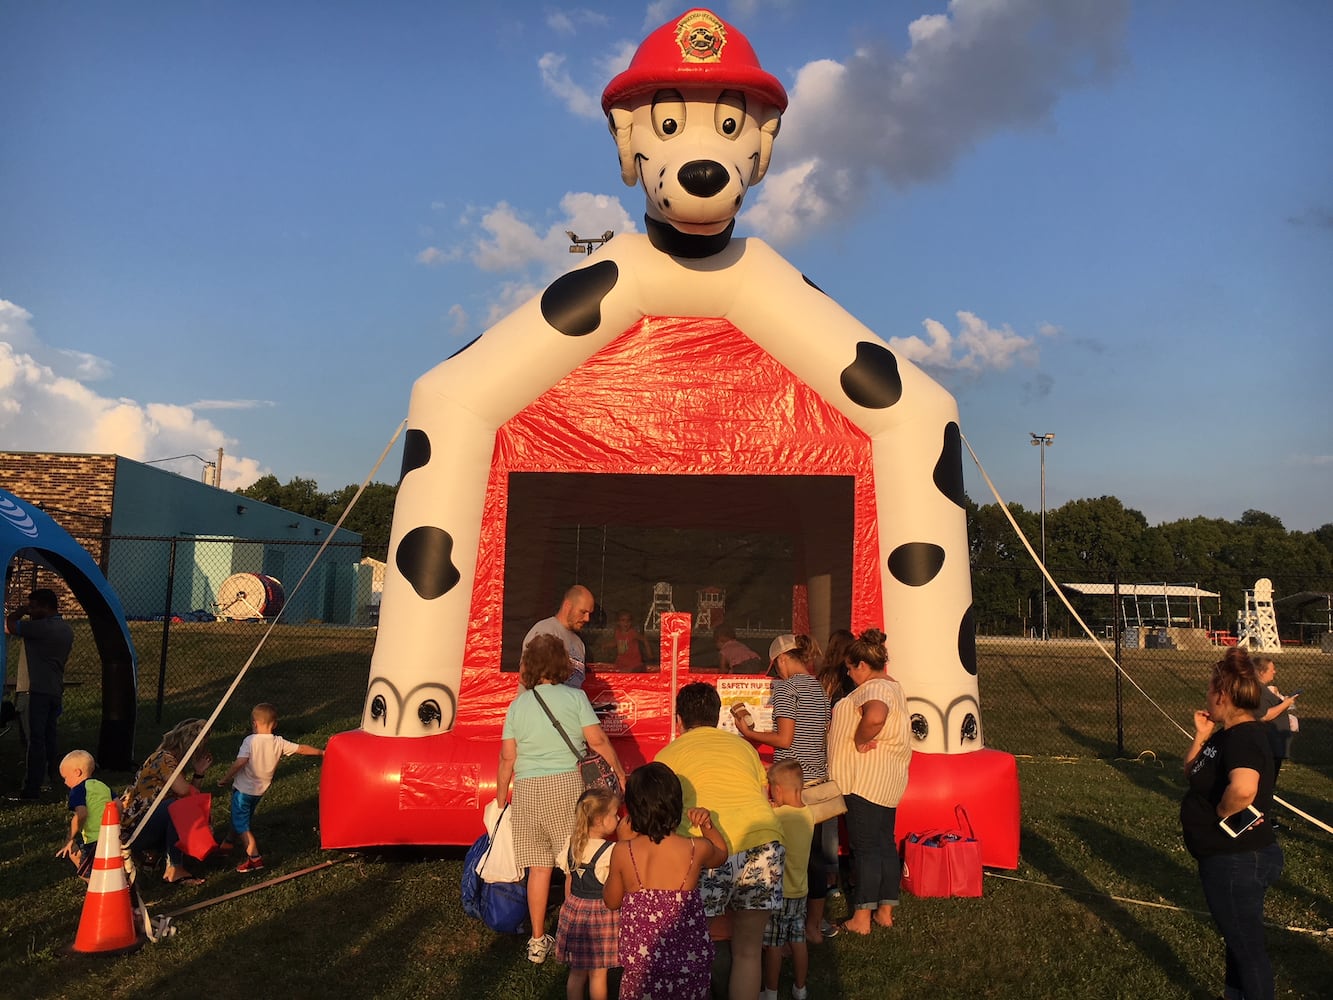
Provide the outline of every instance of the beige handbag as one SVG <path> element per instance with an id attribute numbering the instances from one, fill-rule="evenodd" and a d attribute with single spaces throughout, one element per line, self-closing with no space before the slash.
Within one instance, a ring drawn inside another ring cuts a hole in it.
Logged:
<path id="1" fill-rule="evenodd" d="M 841 790 L 835 781 L 830 778 L 824 781 L 812 782 L 805 785 L 802 792 L 804 803 L 810 810 L 815 823 L 823 822 L 845 813 L 848 810 Z"/>

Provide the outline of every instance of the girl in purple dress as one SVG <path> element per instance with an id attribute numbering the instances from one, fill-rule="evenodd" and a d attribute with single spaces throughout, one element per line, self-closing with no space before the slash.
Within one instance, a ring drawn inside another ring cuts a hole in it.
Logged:
<path id="1" fill-rule="evenodd" d="M 714 952 L 698 887 L 701 869 L 722 864 L 727 858 L 726 846 L 705 808 L 690 809 L 687 819 L 703 833 L 701 838 L 680 836 L 675 832 L 683 813 L 683 797 L 679 779 L 666 765 L 654 762 L 633 770 L 626 785 L 627 820 L 622 820 L 621 838 L 612 851 L 611 868 L 603 890 L 606 907 L 620 911 L 620 960 L 624 970 L 620 987 L 621 1000 L 650 1000 L 669 997 L 684 1000 L 703 1000 L 708 997 Z"/>

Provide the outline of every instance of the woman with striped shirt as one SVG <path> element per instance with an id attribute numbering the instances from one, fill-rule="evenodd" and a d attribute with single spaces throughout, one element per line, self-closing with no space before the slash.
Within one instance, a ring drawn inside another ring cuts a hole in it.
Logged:
<path id="1" fill-rule="evenodd" d="M 822 657 L 817 643 L 807 635 L 784 634 L 774 639 L 769 650 L 771 668 L 777 675 L 772 687 L 774 731 L 756 731 L 748 714 L 742 713 L 736 717 L 737 730 L 750 741 L 772 747 L 774 763 L 792 758 L 801 765 L 805 784 L 820 782 L 828 778 L 827 740 L 830 716 L 829 698 L 814 674 Z M 808 863 L 809 892 L 807 899 L 805 938 L 809 943 L 819 944 L 823 942 L 822 919 L 829 886 L 828 873 L 837 867 L 837 818 L 815 825 Z M 831 855 L 825 844 L 832 843 Z"/>
<path id="2" fill-rule="evenodd" d="M 846 820 L 856 882 L 852 899 L 853 915 L 842 925 L 845 930 L 864 935 L 870 934 L 873 922 L 886 928 L 893 925 L 893 908 L 898 904 L 901 867 L 894 838 L 895 810 L 906 789 L 911 755 L 908 711 L 900 684 L 886 673 L 888 658 L 883 631 L 868 629 L 847 650 L 847 665 L 856 690 L 835 704 L 829 731 L 830 773 L 843 792 L 847 806 Z"/>

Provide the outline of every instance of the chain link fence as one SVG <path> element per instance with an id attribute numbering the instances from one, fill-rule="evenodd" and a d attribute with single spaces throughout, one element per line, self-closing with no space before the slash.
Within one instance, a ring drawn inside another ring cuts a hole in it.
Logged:
<path id="1" fill-rule="evenodd" d="M 984 736 L 987 744 L 1015 755 L 1117 757 L 1151 753 L 1179 758 L 1189 744 L 1192 711 L 1202 706 L 1211 665 L 1235 637 L 1237 617 L 1253 579 L 1180 580 L 1163 573 L 1156 581 L 1093 579 L 1086 569 L 1052 569 L 1059 584 L 1121 584 L 1121 596 L 1065 592 L 1096 638 L 1086 635 L 1053 589 L 1045 586 L 1045 638 L 1042 627 L 1043 577 L 1030 565 L 976 566 L 973 575 Z M 174 721 L 211 712 L 266 632 L 275 611 L 268 594 L 256 614 L 236 598 L 235 577 L 264 577 L 294 588 L 319 544 L 192 538 L 124 538 L 100 534 L 79 540 L 99 559 L 125 608 L 138 660 L 137 752 L 141 757 Z M 362 566 L 360 546 L 331 544 L 297 594 L 282 593 L 285 610 L 220 719 L 219 728 L 243 733 L 251 705 L 262 700 L 279 704 L 288 733 L 355 726 L 366 687 L 374 637 L 373 566 Z M 1333 766 L 1333 728 L 1329 707 L 1333 662 L 1327 597 L 1295 598 L 1328 590 L 1326 581 L 1273 574 L 1274 603 L 1281 642 L 1276 683 L 1284 693 L 1303 690 L 1292 760 L 1317 767 Z M 5 604 L 13 608 L 35 587 L 56 588 L 77 635 L 68 670 L 61 745 L 96 747 L 101 707 L 101 667 L 82 611 L 56 576 L 21 559 L 11 567 Z M 1196 587 L 1220 596 L 1190 598 L 1127 593 L 1130 583 Z M 22 760 L 22 750 L 13 734 L 0 740 L 0 761 Z M 7 696 L 12 696 L 18 658 L 18 641 L 10 640 Z"/>

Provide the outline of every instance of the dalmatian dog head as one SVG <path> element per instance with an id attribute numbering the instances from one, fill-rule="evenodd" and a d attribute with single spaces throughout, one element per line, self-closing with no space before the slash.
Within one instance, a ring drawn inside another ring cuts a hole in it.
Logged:
<path id="1" fill-rule="evenodd" d="M 624 183 L 645 188 L 648 217 L 690 235 L 713 236 L 725 232 L 732 224 L 750 187 L 759 182 L 767 171 L 787 96 L 779 80 L 762 70 L 745 36 L 708 10 L 696 9 L 652 32 L 640 46 L 627 69 L 608 84 L 602 101 L 617 148 Z"/>

